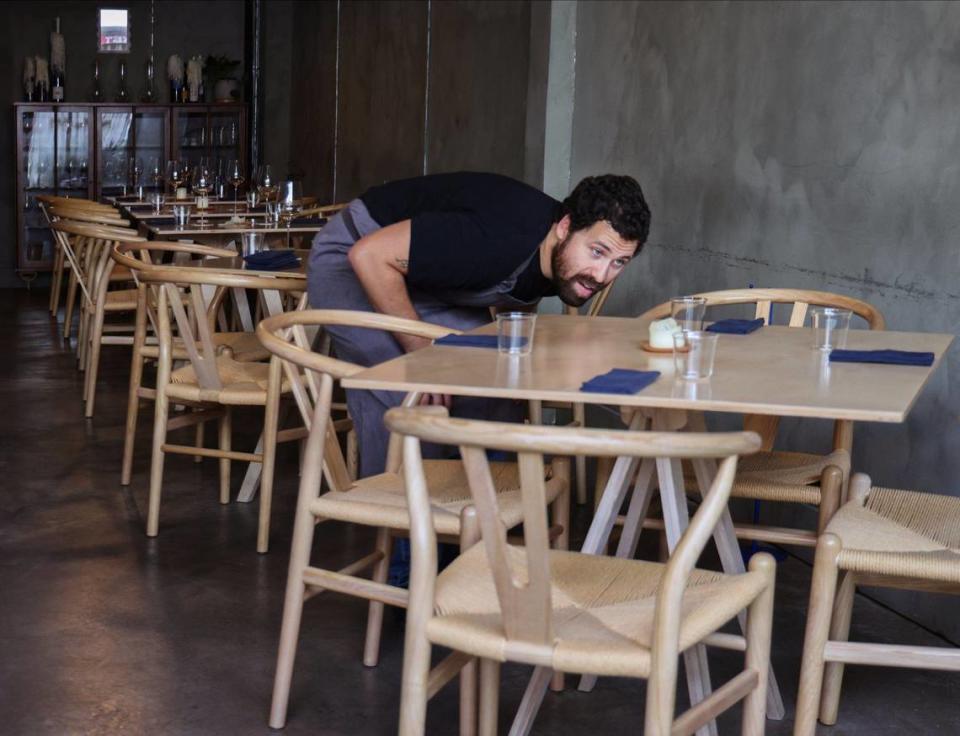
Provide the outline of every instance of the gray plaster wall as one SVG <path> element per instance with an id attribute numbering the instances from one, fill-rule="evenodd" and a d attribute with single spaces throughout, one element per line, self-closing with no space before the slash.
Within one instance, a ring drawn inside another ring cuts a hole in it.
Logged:
<path id="1" fill-rule="evenodd" d="M 866 299 L 882 310 L 891 329 L 956 333 L 960 319 L 958 207 L 960 200 L 960 2 L 598 2 L 578 2 L 571 179 L 606 171 L 630 173 L 642 182 L 654 213 L 650 244 L 616 286 L 609 303 L 609 314 L 634 315 L 678 293 L 753 285 L 826 289 Z M 858 425 L 853 464 L 880 484 L 960 495 L 960 381 L 955 347 L 904 425 Z M 960 638 L 956 604 L 927 596 L 884 593 L 886 599 L 937 630 Z M 784 444 L 821 449 L 829 446 L 829 426 L 815 422 L 789 422 L 781 435 Z"/>

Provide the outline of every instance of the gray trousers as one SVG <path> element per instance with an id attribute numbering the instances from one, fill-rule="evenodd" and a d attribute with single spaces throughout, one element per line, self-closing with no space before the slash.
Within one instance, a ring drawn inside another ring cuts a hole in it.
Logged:
<path id="1" fill-rule="evenodd" d="M 362 201 L 358 199 L 347 205 L 346 212 L 335 215 L 314 238 L 308 266 L 308 290 L 311 308 L 374 311 L 348 260 L 349 250 L 356 241 L 381 227 L 370 215 Z M 347 390 L 347 403 L 357 434 L 360 458 L 360 478 L 384 472 L 389 435 L 383 423 L 384 412 L 402 402 L 403 394 L 395 392 Z M 372 329 L 334 326 L 328 329 L 336 355 L 343 360 L 367 367 L 389 360 L 402 354 L 402 349 L 390 333 Z M 472 329 L 491 321 L 489 309 L 483 306 L 451 306 L 448 294 L 443 302 L 424 293 L 413 292 L 410 297 L 421 320 L 460 330 Z M 523 407 L 516 402 L 455 396 L 451 413 L 455 416 L 517 422 L 523 416 Z M 424 446 L 424 456 L 443 457 L 449 450 Z"/>

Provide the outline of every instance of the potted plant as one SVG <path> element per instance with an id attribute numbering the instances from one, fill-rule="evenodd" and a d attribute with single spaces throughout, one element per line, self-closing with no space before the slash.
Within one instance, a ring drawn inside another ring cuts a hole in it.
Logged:
<path id="1" fill-rule="evenodd" d="M 238 79 L 236 70 L 240 66 L 241 62 L 237 60 L 232 60 L 224 56 L 211 56 L 207 57 L 205 69 L 210 79 L 214 81 L 213 91 L 214 95 L 214 102 L 234 102 L 240 100 L 240 83 Z"/>

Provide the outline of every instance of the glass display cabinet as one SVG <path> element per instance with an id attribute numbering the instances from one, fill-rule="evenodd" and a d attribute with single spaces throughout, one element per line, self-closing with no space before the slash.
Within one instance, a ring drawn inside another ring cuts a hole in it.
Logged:
<path id="1" fill-rule="evenodd" d="M 53 254 L 53 238 L 35 198 L 38 193 L 97 199 L 131 193 L 140 185 L 146 192 L 164 184 L 151 178 L 152 162 L 158 159 L 165 173 L 167 160 L 181 157 L 193 165 L 207 156 L 213 165 L 225 169 L 233 159 L 239 158 L 245 172 L 249 161 L 246 123 L 248 110 L 244 104 L 91 104 L 15 103 L 16 156 L 17 270 L 24 273 L 34 273 L 51 269 Z"/>

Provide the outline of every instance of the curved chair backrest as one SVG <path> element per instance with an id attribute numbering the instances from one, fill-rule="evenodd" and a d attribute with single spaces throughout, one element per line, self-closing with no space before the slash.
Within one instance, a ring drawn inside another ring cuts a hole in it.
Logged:
<path id="1" fill-rule="evenodd" d="M 772 304 L 793 304 L 788 326 L 803 327 L 809 306 L 826 306 L 847 309 L 865 320 L 870 329 L 885 330 L 885 321 L 880 311 L 865 301 L 834 293 L 810 290 L 777 288 L 756 288 L 754 289 L 737 289 L 698 293 L 691 295 L 706 298 L 708 308 L 714 306 L 744 304 L 756 304 L 755 317 L 770 320 Z M 640 315 L 640 319 L 659 319 L 670 316 L 670 302 L 665 302 Z"/>
<path id="2" fill-rule="evenodd" d="M 184 252 L 173 245 L 165 243 L 156 247 L 152 241 L 149 245 L 122 243 L 112 249 L 113 261 L 130 267 L 138 282 L 150 285 L 156 306 L 156 323 L 161 368 L 169 369 L 172 360 L 173 336 L 171 313 L 201 390 L 220 391 L 223 387 L 217 365 L 217 351 L 213 336 L 213 319 L 200 319 L 198 315 L 209 315 L 210 287 L 219 287 L 292 292 L 304 290 L 304 280 L 279 273 L 277 277 L 249 274 L 241 270 L 207 269 L 194 265 L 154 264 L 148 253 L 163 251 Z M 148 254 L 147 258 L 133 256 L 130 252 L 139 250 Z"/>
<path id="3" fill-rule="evenodd" d="M 81 198 L 74 198 L 55 195 L 36 195 L 36 199 L 46 206 L 67 206 L 77 209 L 84 209 L 90 211 L 112 212 L 117 213 L 117 209 L 111 205 Z"/>
<path id="4" fill-rule="evenodd" d="M 697 458 L 720 458 L 719 470 L 710 489 L 671 556 L 658 591 L 656 621 L 667 629 L 666 637 L 654 636 L 654 645 L 667 640 L 674 651 L 653 655 L 677 660 L 682 597 L 690 573 L 727 506 L 739 455 L 753 453 L 760 448 L 760 437 L 751 432 L 705 433 L 638 432 L 514 424 L 448 418 L 443 408 L 392 408 L 384 417 L 389 430 L 403 436 L 403 463 L 411 525 L 411 603 L 432 614 L 434 602 L 433 581 L 436 575 L 436 540 L 420 449 L 421 441 L 457 446 L 461 454 L 500 608 L 506 638 L 530 656 L 541 649 L 544 662 L 549 662 L 555 644 L 552 617 L 549 542 L 544 476 L 544 455 L 559 457 L 579 456 L 692 459 Z M 499 514 L 498 499 L 489 464 L 487 450 L 517 452 L 524 517 L 524 547 L 522 551 L 507 544 L 506 529 Z"/>
<path id="5" fill-rule="evenodd" d="M 335 381 L 363 370 L 362 366 L 313 351 L 312 344 L 316 330 L 331 326 L 346 326 L 382 330 L 432 339 L 460 331 L 446 327 L 369 312 L 345 310 L 306 310 L 275 315 L 261 321 L 257 328 L 257 335 L 264 347 L 280 360 L 305 424 L 309 428 L 329 425 L 333 389 Z M 350 485 L 345 461 L 334 433 L 328 433 L 324 450 L 324 474 L 330 487 L 336 490 L 346 490 Z M 387 464 L 387 470 L 396 470 L 399 460 L 399 447 L 392 441 Z M 418 394 L 411 394 L 405 403 L 414 403 L 418 398 Z"/>
<path id="6" fill-rule="evenodd" d="M 115 210 L 93 210 L 85 208 L 77 208 L 64 204 L 54 204 L 49 207 L 49 213 L 51 217 L 59 219 L 66 219 L 78 222 L 124 227 L 129 227 L 130 223 Z"/>

